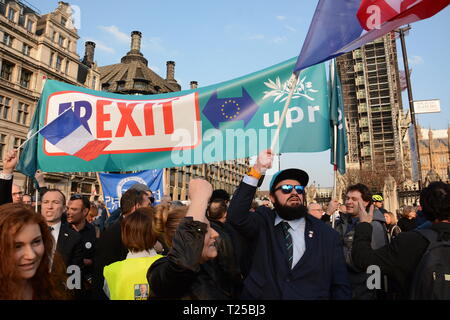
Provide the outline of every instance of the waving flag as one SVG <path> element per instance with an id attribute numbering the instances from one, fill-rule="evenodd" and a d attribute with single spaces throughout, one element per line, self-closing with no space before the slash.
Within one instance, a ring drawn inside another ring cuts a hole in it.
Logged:
<path id="1" fill-rule="evenodd" d="M 27 135 L 28 142 L 23 146 L 23 149 L 20 153 L 19 161 L 16 167 L 17 170 L 30 177 L 34 177 L 35 173 L 38 168 L 37 158 L 38 146 L 38 135 L 37 133 L 39 129 L 39 116 L 38 112 L 35 112 L 31 122 L 29 131 Z M 43 103 L 39 99 L 36 110 L 40 108 L 39 106 Z M 35 180 L 35 184 L 37 187 L 37 183 Z"/>
<path id="2" fill-rule="evenodd" d="M 446 7 L 450 3 L 449 0 L 362 0 L 361 5 L 357 13 L 357 16 L 363 28 L 368 31 L 373 29 L 380 28 L 389 21 L 398 20 L 400 21 L 405 18 L 410 17 L 416 21 L 428 18 L 434 15 Z"/>
<path id="3" fill-rule="evenodd" d="M 99 140 L 94 138 L 88 129 L 84 127 L 79 117 L 75 114 L 73 110 L 69 109 L 51 122 L 45 127 L 40 130 L 40 134 L 46 138 L 49 142 L 62 151 L 67 154 L 73 155 L 86 161 L 90 161 L 98 157 L 102 152 L 112 141 L 110 140 Z"/>
<path id="4" fill-rule="evenodd" d="M 152 192 L 155 199 L 155 205 L 160 203 L 163 196 L 163 169 L 155 169 L 151 170 L 147 170 L 139 172 L 126 174 L 99 173 L 99 179 L 102 187 L 105 204 L 110 213 L 115 210 L 120 206 L 120 198 L 130 187 L 137 183 L 146 184 Z"/>
<path id="5" fill-rule="evenodd" d="M 296 64 L 295 71 L 304 69 L 308 67 L 333 58 L 343 53 L 340 49 L 361 36 L 363 30 L 357 18 L 356 14 L 359 8 L 360 0 L 334 0 L 330 1 L 324 0 L 320 0 L 318 4 L 301 51 Z"/>
<path id="6" fill-rule="evenodd" d="M 335 165 L 337 170 L 342 174 L 346 173 L 345 162 L 345 156 L 348 152 L 347 138 L 344 111 L 344 103 L 342 95 L 341 83 L 336 64 L 336 60 L 332 60 L 330 67 L 331 70 L 330 75 L 330 123 L 332 127 L 330 131 L 333 132 L 331 136 L 332 139 L 331 144 L 332 145 L 331 152 L 331 163 Z M 334 136 L 334 131 L 333 128 L 337 126 L 337 136 L 335 140 Z M 334 159 L 334 155 L 336 152 L 336 159 Z"/>
<path id="7" fill-rule="evenodd" d="M 449 0 L 330 0 L 320 0 L 318 4 L 307 35 L 295 67 L 294 71 L 302 70 L 313 65 L 333 58 L 358 48 L 365 44 L 374 40 L 401 26 L 430 17 L 449 5 Z"/>

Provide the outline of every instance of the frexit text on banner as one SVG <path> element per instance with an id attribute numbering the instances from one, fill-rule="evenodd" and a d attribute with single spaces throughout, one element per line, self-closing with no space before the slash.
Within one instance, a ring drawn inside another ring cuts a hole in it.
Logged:
<path id="1" fill-rule="evenodd" d="M 113 141 L 103 152 L 104 154 L 113 153 L 120 153 L 168 151 L 178 149 L 188 149 L 195 148 L 201 141 L 201 127 L 198 96 L 197 92 L 181 96 L 155 100 L 127 100 L 101 97 L 76 91 L 64 91 L 53 94 L 48 98 L 45 124 L 49 123 L 65 110 L 72 107 L 75 113 L 79 116 L 84 127 L 97 139 L 108 139 Z M 47 155 L 65 155 L 59 149 L 46 141 L 44 145 L 44 150 Z M 189 133 L 191 139 L 180 141 L 174 140 L 172 136 L 176 130 L 182 130 Z"/>

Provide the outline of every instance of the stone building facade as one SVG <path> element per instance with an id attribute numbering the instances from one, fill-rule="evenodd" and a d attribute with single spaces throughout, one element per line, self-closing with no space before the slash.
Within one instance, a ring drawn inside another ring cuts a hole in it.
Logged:
<path id="1" fill-rule="evenodd" d="M 44 84 L 44 79 L 51 79 L 99 90 L 100 86 L 100 75 L 96 64 L 93 60 L 87 63 L 85 58 L 82 62 L 77 52 L 78 33 L 72 22 L 70 4 L 63 2 L 59 2 L 57 7 L 52 13 L 41 15 L 38 10 L 25 3 L 18 0 L 0 0 L 0 144 L 0 152 L 1 160 L 6 151 L 19 146 L 26 140 L 27 132 Z M 46 178 L 47 186 L 61 189 L 67 196 L 73 193 L 91 194 L 91 190 L 96 186 L 96 174 L 76 173 L 47 173 Z M 31 192 L 32 186 L 31 180 L 19 173 L 15 173 L 14 179 L 17 184 L 23 186 L 26 192 Z"/>
<path id="2" fill-rule="evenodd" d="M 442 130 L 420 129 L 419 142 L 419 148 L 421 164 L 422 178 L 424 182 L 437 180 L 448 181 L 450 180 L 450 156 L 449 141 L 450 125 L 447 130 L 443 129 Z"/>

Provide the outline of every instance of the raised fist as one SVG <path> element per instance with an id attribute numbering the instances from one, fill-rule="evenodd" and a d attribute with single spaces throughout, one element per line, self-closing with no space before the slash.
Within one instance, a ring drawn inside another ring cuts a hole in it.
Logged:
<path id="1" fill-rule="evenodd" d="M 18 161 L 17 153 L 17 149 L 12 149 L 7 152 L 3 158 L 3 172 L 8 174 L 12 174 L 13 173 Z"/>
<path id="2" fill-rule="evenodd" d="M 212 194 L 213 189 L 211 184 L 207 181 L 203 179 L 191 179 L 189 185 L 189 197 L 191 201 L 192 202 L 200 200 L 204 200 L 204 201 L 208 202 Z"/>
<path id="3" fill-rule="evenodd" d="M 254 166 L 255 169 L 262 174 L 265 174 L 266 171 L 272 167 L 273 158 L 274 154 L 272 153 L 271 149 L 267 149 L 265 150 L 260 152 L 257 158 L 256 162 Z"/>

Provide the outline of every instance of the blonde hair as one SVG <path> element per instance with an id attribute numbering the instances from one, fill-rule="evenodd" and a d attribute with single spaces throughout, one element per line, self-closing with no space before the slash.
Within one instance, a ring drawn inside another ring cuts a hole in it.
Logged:
<path id="1" fill-rule="evenodd" d="M 395 214 L 391 212 L 386 212 L 385 214 L 389 215 L 391 219 L 391 224 L 394 225 L 398 223 L 398 220 L 396 214 Z"/>
<path id="2" fill-rule="evenodd" d="M 415 212 L 415 208 L 412 206 L 405 206 L 403 209 L 402 216 L 406 218 L 408 218 L 410 212 Z"/>

